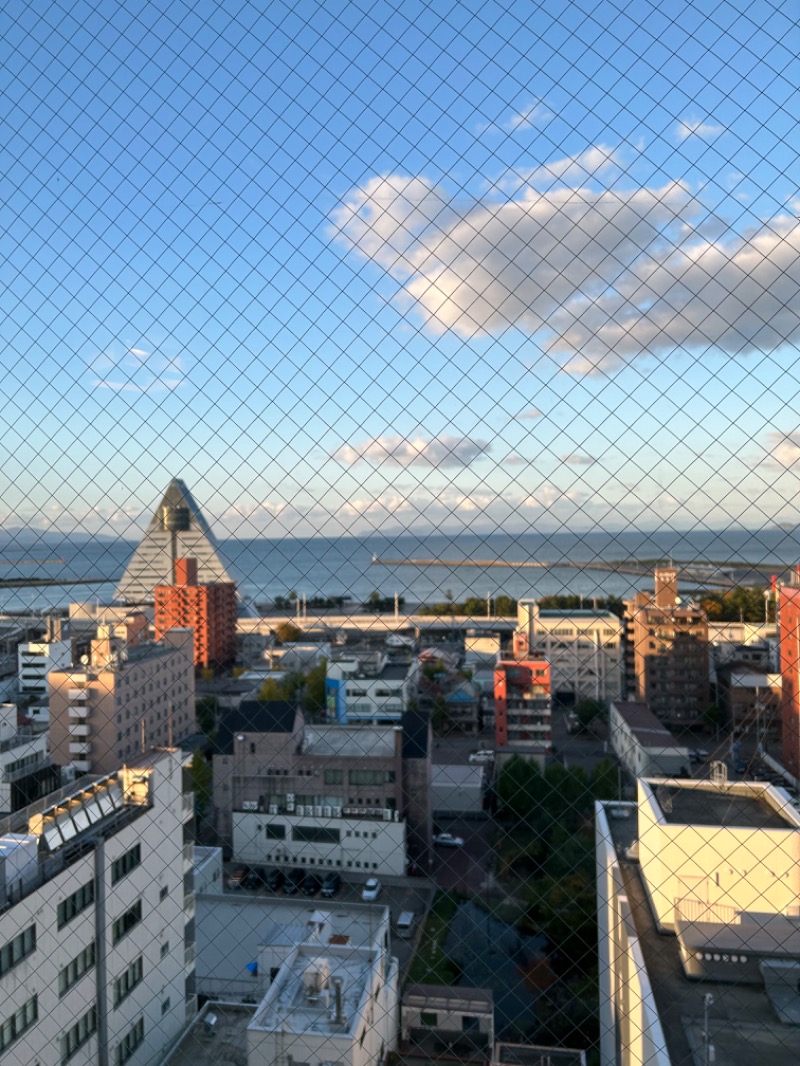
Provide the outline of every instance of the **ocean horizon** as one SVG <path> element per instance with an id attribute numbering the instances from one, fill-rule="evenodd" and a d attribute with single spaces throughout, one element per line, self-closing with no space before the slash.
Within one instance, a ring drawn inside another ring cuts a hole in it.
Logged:
<path id="1" fill-rule="evenodd" d="M 407 533 L 397 536 L 218 539 L 221 553 L 244 599 L 260 604 L 293 591 L 302 596 L 349 596 L 354 609 L 375 590 L 383 596 L 402 596 L 407 604 L 428 603 L 452 597 L 509 595 L 515 599 L 569 593 L 585 597 L 628 596 L 638 589 L 652 587 L 652 578 L 562 566 L 558 563 L 636 560 L 667 563 L 705 560 L 719 563 L 746 562 L 784 569 L 800 559 L 800 536 L 796 531 L 773 527 L 763 530 L 609 531 L 508 534 L 503 533 L 479 534 Z M 59 582 L 51 587 L 0 588 L 0 611 L 61 609 L 71 602 L 109 601 L 135 547 L 135 541 L 93 538 L 83 539 L 48 534 L 22 540 L 6 537 L 0 549 L 0 578 L 19 580 L 45 578 Z M 405 559 L 539 561 L 556 564 L 546 569 L 394 565 L 377 565 L 372 558 L 387 560 Z M 74 584 L 85 579 L 98 579 L 97 585 Z"/>

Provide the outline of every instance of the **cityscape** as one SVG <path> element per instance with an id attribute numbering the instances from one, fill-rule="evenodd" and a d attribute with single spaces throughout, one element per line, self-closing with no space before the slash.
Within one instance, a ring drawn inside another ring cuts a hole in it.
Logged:
<path id="1" fill-rule="evenodd" d="M 796 1066 L 800 1059 L 800 526 L 798 522 L 800 279 L 800 17 L 787 0 L 631 3 L 517 0 L 216 0 L 192 7 L 183 0 L 12 0 L 0 10 L 0 411 L 0 1066 Z"/>

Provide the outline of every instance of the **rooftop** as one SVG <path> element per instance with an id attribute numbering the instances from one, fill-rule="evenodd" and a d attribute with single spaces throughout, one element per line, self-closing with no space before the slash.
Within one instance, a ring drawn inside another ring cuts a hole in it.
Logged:
<path id="1" fill-rule="evenodd" d="M 360 1004 L 373 968 L 379 962 L 376 949 L 330 946 L 304 946 L 289 958 L 267 993 L 251 1023 L 251 1028 L 297 1034 L 312 1033 L 319 1036 L 352 1038 L 361 1022 Z"/>
<path id="2" fill-rule="evenodd" d="M 658 745 L 662 747 L 671 747 L 686 751 L 685 746 L 678 744 L 674 736 L 647 707 L 644 702 L 624 701 L 615 701 L 613 705 L 615 712 L 622 718 L 639 741 L 644 745 Z"/>
<path id="3" fill-rule="evenodd" d="M 305 730 L 306 753 L 314 756 L 337 757 L 355 757 L 392 758 L 395 753 L 395 737 L 400 728 L 396 726 L 365 726 L 315 725 Z"/>
<path id="4" fill-rule="evenodd" d="M 228 1064 L 247 1063 L 247 1028 L 255 1012 L 255 1006 L 224 1004 L 208 1002 L 191 1025 L 187 1028 L 180 1042 L 164 1062 L 163 1066 L 219 1066 L 224 1063 Z"/>
<path id="5" fill-rule="evenodd" d="M 716 1061 L 731 1066 L 749 1066 L 761 1062 L 774 1066 L 795 1066 L 800 1059 L 800 1028 L 780 1024 L 763 985 L 725 982 L 709 979 L 690 981 L 683 975 L 678 936 L 661 934 L 657 931 L 638 865 L 625 860 L 624 855 L 636 834 L 636 805 L 630 803 L 631 819 L 606 818 L 606 828 L 614 844 L 628 902 L 672 1066 L 691 1066 L 702 1061 L 704 998 L 709 992 L 714 999 L 709 1008 L 709 1034 L 716 1051 Z M 707 800 L 709 790 L 699 790 L 705 794 L 696 798 Z M 607 808 L 627 805 L 609 804 Z"/>
<path id="6" fill-rule="evenodd" d="M 733 782 L 721 787 L 703 781 L 691 782 L 648 781 L 657 806 L 666 823 L 680 825 L 692 825 L 770 830 L 797 830 L 797 822 L 791 813 L 784 811 L 768 800 L 772 790 L 756 782 Z"/>

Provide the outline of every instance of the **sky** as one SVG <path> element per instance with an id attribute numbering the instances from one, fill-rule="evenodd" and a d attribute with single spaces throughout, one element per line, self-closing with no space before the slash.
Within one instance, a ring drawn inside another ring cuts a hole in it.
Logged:
<path id="1" fill-rule="evenodd" d="M 0 13 L 0 341 L 4 430 L 0 437 L 0 518 L 5 526 L 135 535 L 174 475 L 186 481 L 220 536 L 312 536 L 426 530 L 691 529 L 796 524 L 800 435 L 797 347 L 800 336 L 800 195 L 798 191 L 800 36 L 796 3 L 547 1 L 248 2 L 9 0 Z"/>

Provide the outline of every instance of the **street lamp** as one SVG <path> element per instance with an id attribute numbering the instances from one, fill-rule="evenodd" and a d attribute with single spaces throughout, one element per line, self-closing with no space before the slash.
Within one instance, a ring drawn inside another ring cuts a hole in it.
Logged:
<path id="1" fill-rule="evenodd" d="M 710 1043 L 709 1022 L 709 1011 L 714 1002 L 714 996 L 710 993 L 706 993 L 703 998 L 704 1011 L 703 1034 L 704 1066 L 710 1066 L 714 1060 L 714 1046 Z"/>

